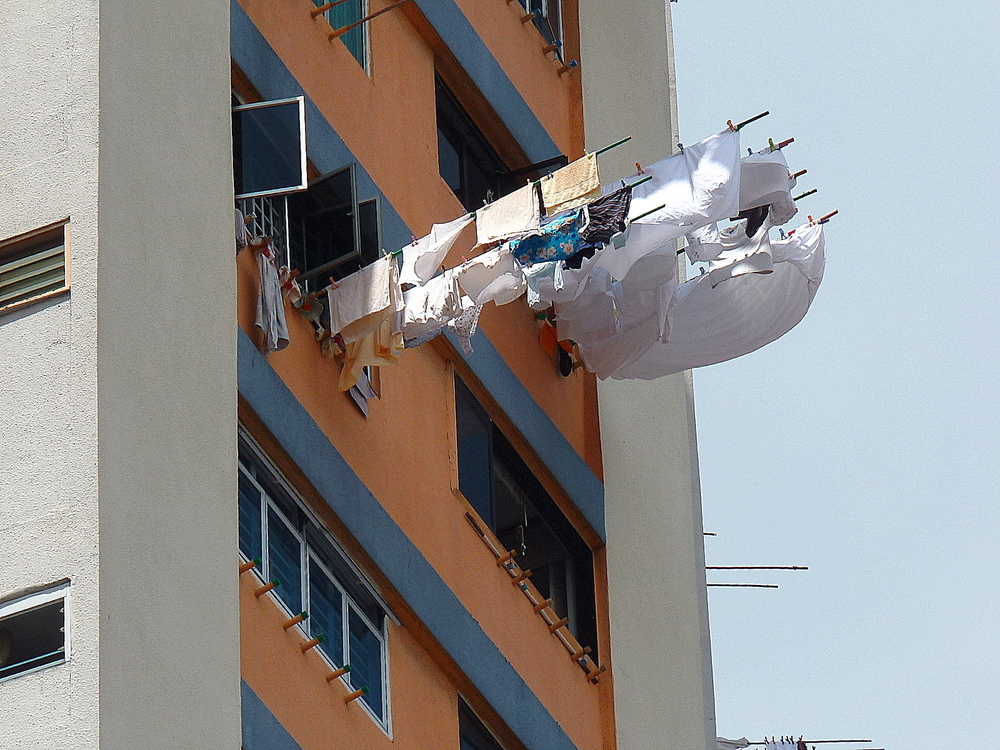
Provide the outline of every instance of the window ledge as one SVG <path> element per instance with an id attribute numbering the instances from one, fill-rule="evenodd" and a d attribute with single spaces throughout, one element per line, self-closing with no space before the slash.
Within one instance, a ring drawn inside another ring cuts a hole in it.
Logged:
<path id="1" fill-rule="evenodd" d="M 0 316 L 17 311 L 40 302 L 66 294 L 71 291 L 69 285 L 64 287 L 24 300 L 0 308 Z"/>

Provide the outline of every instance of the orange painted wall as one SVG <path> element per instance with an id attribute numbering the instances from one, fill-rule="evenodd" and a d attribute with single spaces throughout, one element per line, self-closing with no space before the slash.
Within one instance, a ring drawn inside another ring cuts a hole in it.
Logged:
<path id="1" fill-rule="evenodd" d="M 361 479 L 437 571 L 581 750 L 615 746 L 609 707 L 611 679 L 592 685 L 505 575 L 463 517 L 469 506 L 456 491 L 453 377 L 450 363 L 431 344 L 403 352 L 397 366 L 380 368 L 381 398 L 372 401 L 368 420 L 345 395 L 335 390 L 340 366 L 321 355 L 310 324 L 287 307 L 291 345 L 268 360 Z M 309 0 L 241 0 L 244 9 L 411 229 L 422 234 L 435 222 L 458 217 L 464 210 L 438 173 L 433 53 L 404 15 L 392 11 L 371 23 L 372 76 L 368 77 L 340 42 L 327 43 L 328 24 L 311 20 Z M 488 305 L 480 324 L 515 373 L 569 441 L 600 475 L 599 437 L 592 376 L 580 370 L 563 380 L 538 343 L 536 322 L 523 299 L 501 308 Z M 577 156 L 582 142 L 582 124 L 573 117 L 574 85 L 541 56 L 537 31 L 521 26 L 513 6 L 479 0 L 463 0 L 460 4 L 565 154 Z M 255 599 L 244 608 L 244 663 L 245 679 L 307 750 L 326 746 L 307 726 L 293 732 L 306 704 L 325 714 L 325 693 L 306 690 L 303 675 L 294 676 L 301 653 L 284 649 Z M 430 722 L 435 738 L 420 745 L 448 747 L 448 737 L 458 738 L 453 684 L 447 692 L 421 655 L 420 634 L 392 626 L 390 630 L 392 701 L 398 745 L 408 711 L 423 719 L 422 704 L 438 712 L 449 694 L 447 720 Z M 238 257 L 240 325 L 257 342 L 253 321 L 257 276 L 254 258 L 246 250 Z M 445 265 L 456 264 L 472 245 L 472 238 L 455 248 Z M 280 693 L 287 676 L 296 698 L 269 699 Z M 378 736 L 357 747 L 376 747 L 386 737 L 364 716 Z M 267 650 L 276 637 L 270 662 L 253 649 Z M 336 747 L 353 747 L 362 734 Z M 328 689 L 323 679 L 307 683 Z"/>

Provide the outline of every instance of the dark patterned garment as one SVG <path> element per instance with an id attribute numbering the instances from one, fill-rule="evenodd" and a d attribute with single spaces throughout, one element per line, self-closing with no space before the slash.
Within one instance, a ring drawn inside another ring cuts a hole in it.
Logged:
<path id="1" fill-rule="evenodd" d="M 625 186 L 588 204 L 589 222 L 586 228 L 581 231 L 581 237 L 583 248 L 590 246 L 599 247 L 610 241 L 612 237 L 624 231 L 631 201 L 631 189 Z"/>

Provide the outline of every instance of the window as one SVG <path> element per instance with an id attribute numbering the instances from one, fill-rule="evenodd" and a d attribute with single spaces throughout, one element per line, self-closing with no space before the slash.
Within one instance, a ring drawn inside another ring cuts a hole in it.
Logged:
<path id="1" fill-rule="evenodd" d="M 309 289 L 325 286 L 329 277 L 340 279 L 377 260 L 381 254 L 378 198 L 361 201 L 357 199 L 355 165 L 351 164 L 312 183 L 307 191 L 288 196 L 287 203 L 289 266 L 300 270 L 299 281 Z"/>
<path id="2" fill-rule="evenodd" d="M 64 291 L 68 288 L 66 268 L 66 221 L 34 230 L 0 242 L 0 312 L 27 304 L 35 300 Z"/>
<path id="3" fill-rule="evenodd" d="M 0 601 L 0 680 L 39 670 L 66 661 L 66 633 L 65 600 L 68 582 L 42 591 L 24 595 L 5 602 Z"/>
<path id="4" fill-rule="evenodd" d="M 592 553 L 587 545 L 462 380 L 455 378 L 458 451 L 459 489 L 506 549 L 517 549 L 520 568 L 533 570 L 532 582 L 544 598 L 553 598 L 553 608 L 559 616 L 568 618 L 570 629 L 581 643 L 596 649 L 596 618 Z"/>
<path id="5" fill-rule="evenodd" d="M 286 99 L 234 105 L 232 109 L 232 120 L 235 190 L 237 199 L 283 194 L 307 189 L 304 97 Z"/>
<path id="6" fill-rule="evenodd" d="M 527 11 L 535 13 L 534 23 L 536 27 L 548 43 L 562 42 L 561 0 L 520 0 Z"/>
<path id="7" fill-rule="evenodd" d="M 334 31 L 357 22 L 365 17 L 367 10 L 367 0 L 345 0 L 326 11 L 324 14 Z M 367 24 L 361 24 L 348 31 L 339 37 L 360 65 L 366 70 L 368 69 L 367 52 L 368 54 Z M 319 7 L 326 4 L 325 0 L 313 0 L 314 4 Z"/>
<path id="8" fill-rule="evenodd" d="M 459 702 L 459 719 L 460 741 L 459 750 L 504 750 L 499 743 L 464 701 L 460 697 Z"/>
<path id="9" fill-rule="evenodd" d="M 304 611 L 309 614 L 302 627 L 311 638 L 323 634 L 325 639 L 318 649 L 333 667 L 350 664 L 351 670 L 344 678 L 354 690 L 365 686 L 369 692 L 360 699 L 381 726 L 387 728 L 389 708 L 385 623 L 387 609 L 360 571 L 355 567 L 257 448 L 241 435 L 240 441 L 239 506 L 239 544 L 241 553 L 249 559 L 260 558 L 259 572 L 265 580 L 277 579 L 281 584 L 273 591 L 291 615 Z"/>
<path id="10" fill-rule="evenodd" d="M 440 77 L 436 77 L 436 104 L 438 129 L 439 167 L 441 175 L 467 210 L 472 211 L 499 197 L 499 181 L 508 171 L 507 167 Z"/>

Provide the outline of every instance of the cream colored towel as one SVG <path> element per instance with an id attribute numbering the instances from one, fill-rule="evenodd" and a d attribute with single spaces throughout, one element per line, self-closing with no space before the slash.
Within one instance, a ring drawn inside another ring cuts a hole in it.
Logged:
<path id="1" fill-rule="evenodd" d="M 328 300 L 332 333 L 340 332 L 346 344 L 358 340 L 377 330 L 384 320 L 391 319 L 394 313 L 403 309 L 397 262 L 393 256 L 385 256 L 338 282 L 337 288 L 328 290 Z"/>
<path id="2" fill-rule="evenodd" d="M 529 184 L 476 211 L 477 234 L 478 244 L 483 245 L 527 233 L 538 229 L 540 225 L 540 203 L 536 184 Z"/>
<path id="3" fill-rule="evenodd" d="M 590 153 L 543 178 L 540 183 L 546 215 L 552 215 L 559 212 L 581 206 L 601 196 L 601 188 L 596 154 Z"/>

